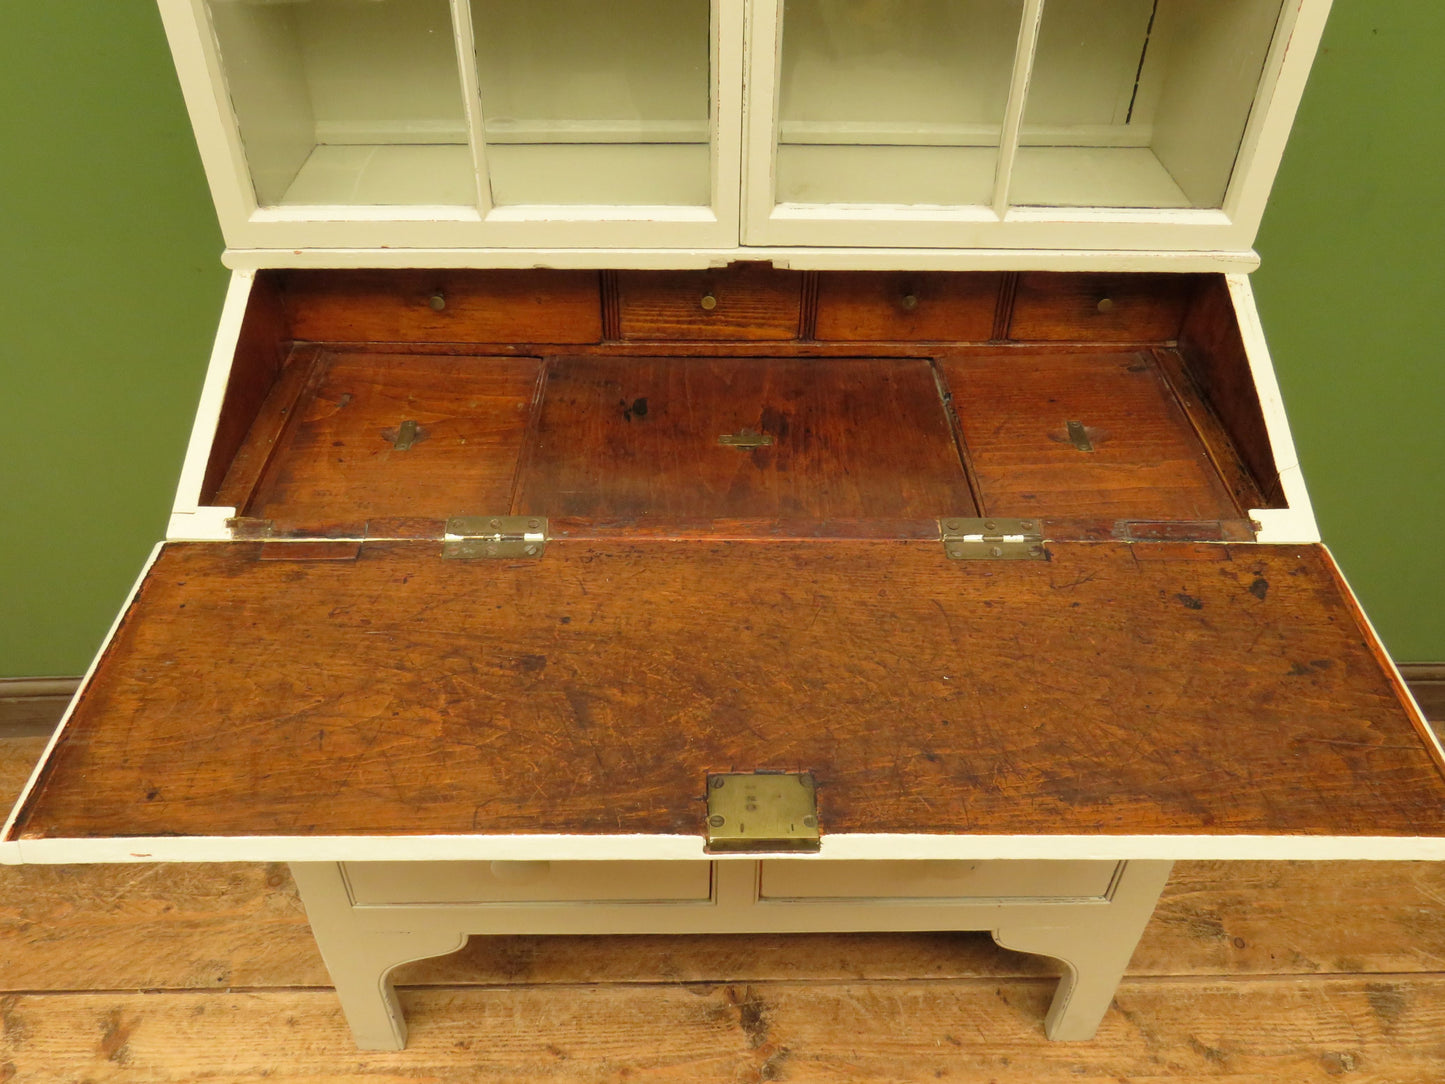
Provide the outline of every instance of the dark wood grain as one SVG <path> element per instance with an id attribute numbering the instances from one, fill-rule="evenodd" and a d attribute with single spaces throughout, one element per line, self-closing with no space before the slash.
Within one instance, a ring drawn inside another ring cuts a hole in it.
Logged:
<path id="1" fill-rule="evenodd" d="M 202 504 L 226 504 L 216 496 L 231 464 L 285 364 L 291 348 L 291 334 L 274 277 L 262 274 L 254 280 L 243 319 L 204 476 L 200 498 Z"/>
<path id="2" fill-rule="evenodd" d="M 1002 273 L 894 272 L 824 272 L 819 274 L 815 337 L 820 340 L 986 341 L 992 337 Z"/>
<path id="3" fill-rule="evenodd" d="M 1286 507 L 1258 393 L 1226 280 L 1218 275 L 1206 277 L 1192 302 L 1179 336 L 1179 349 L 1200 392 L 1223 423 L 1239 455 L 1249 469 L 1268 508 Z"/>
<path id="4" fill-rule="evenodd" d="M 799 338 L 802 298 L 803 272 L 773 270 L 772 266 L 741 264 L 722 269 L 691 271 L 617 271 L 620 338 L 627 340 L 789 340 Z M 705 295 L 716 299 L 715 308 L 707 309 L 701 305 Z"/>
<path id="5" fill-rule="evenodd" d="M 1031 272 L 1020 274 L 1013 302 L 1010 337 L 1017 340 L 1075 340 L 1093 342 L 1162 342 L 1176 339 L 1187 307 L 1200 276 L 1171 274 Z"/>
<path id="6" fill-rule="evenodd" d="M 1445 779 L 1366 641 L 1321 546 L 1210 546 L 1211 561 L 1178 546 L 1142 561 L 1149 544 L 1051 544 L 1049 562 L 947 562 L 934 542 L 555 543 L 536 561 L 447 561 L 433 542 L 365 544 L 356 562 L 256 561 L 261 543 L 168 544 L 127 615 L 18 822 L 23 837 L 400 833 L 700 833 L 705 774 L 726 769 L 806 768 L 817 773 L 825 832 L 1439 835 L 1445 832 Z"/>
<path id="7" fill-rule="evenodd" d="M 1240 456 L 1227 429 L 1200 391 L 1182 356 L 1176 349 L 1157 348 L 1152 351 L 1153 358 L 1200 439 L 1221 481 L 1230 492 L 1237 508 L 1243 515 L 1252 509 L 1265 507 L 1265 498 L 1252 472 Z"/>
<path id="8" fill-rule="evenodd" d="M 372 518 L 401 517 L 423 519 L 504 511 L 510 504 L 518 460 L 536 392 L 540 361 L 534 358 L 352 353 L 327 351 L 318 360 L 318 370 L 292 412 L 295 419 L 276 448 L 245 512 L 249 517 L 272 521 L 278 531 L 341 524 L 363 525 Z M 408 450 L 394 447 L 404 421 L 416 422 L 416 436 Z"/>
<path id="9" fill-rule="evenodd" d="M 243 518 L 258 486 L 276 454 L 286 447 L 299 416 L 298 405 L 314 390 L 315 384 L 322 376 L 323 349 L 311 344 L 304 344 L 293 349 L 285 367 L 274 382 L 265 400 L 255 414 L 244 440 L 240 445 L 211 501 L 216 505 L 234 507 Z"/>
<path id="10" fill-rule="evenodd" d="M 528 514 L 620 518 L 656 523 L 684 519 L 887 520 L 972 514 L 973 504 L 953 444 L 930 363 L 921 359 L 855 359 L 593 358 L 550 358 L 541 414 L 523 473 L 515 512 Z M 772 438 L 772 445 L 750 449 L 721 445 L 718 438 L 746 430 Z"/>
<path id="11" fill-rule="evenodd" d="M 948 357 L 939 363 L 947 378 L 986 514 L 1010 516 L 1099 516 L 1144 520 L 1220 520 L 1240 514 L 1205 449 L 1160 373 L 1151 354 L 1143 351 L 1043 356 Z M 1081 452 L 1069 438 L 1068 421 L 1081 422 L 1094 450 Z"/>
<path id="12" fill-rule="evenodd" d="M 602 336 L 602 314 L 598 272 L 561 270 L 303 270 L 283 272 L 283 295 L 295 338 L 321 342 L 416 342 L 572 344 L 598 342 Z M 431 298 L 439 292 L 446 304 L 440 311 L 432 308 Z"/>

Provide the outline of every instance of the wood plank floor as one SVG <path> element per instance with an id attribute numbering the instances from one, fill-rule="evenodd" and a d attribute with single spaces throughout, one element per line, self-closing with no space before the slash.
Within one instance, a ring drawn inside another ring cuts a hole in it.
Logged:
<path id="1" fill-rule="evenodd" d="M 0 1082 L 17 1081 L 838 1081 L 1305 1081 L 1436 1082 L 1445 1078 L 1445 864 L 1180 863 L 1095 1042 L 1049 1044 L 1039 1024 L 1053 987 L 1050 961 L 999 951 L 984 935 L 958 934 L 739 937 L 475 938 L 455 956 L 409 965 L 398 976 L 411 1027 L 410 1047 L 399 1054 L 355 1051 L 284 865 L 0 867 Z M 0 798 L 7 807 L 44 743 L 40 738 L 0 739 Z"/>

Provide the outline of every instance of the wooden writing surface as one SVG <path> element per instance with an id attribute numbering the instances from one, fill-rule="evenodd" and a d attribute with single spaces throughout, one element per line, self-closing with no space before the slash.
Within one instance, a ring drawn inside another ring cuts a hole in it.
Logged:
<path id="1" fill-rule="evenodd" d="M 120 627 L 16 825 L 21 837 L 534 833 L 701 833 L 707 773 L 765 768 L 813 770 L 826 833 L 1445 835 L 1445 779 L 1384 672 L 1323 547 L 1052 543 L 1045 562 L 947 562 L 937 542 L 554 542 L 537 561 L 444 561 L 435 542 L 368 542 L 353 561 L 257 560 L 263 543 L 168 544 Z"/>

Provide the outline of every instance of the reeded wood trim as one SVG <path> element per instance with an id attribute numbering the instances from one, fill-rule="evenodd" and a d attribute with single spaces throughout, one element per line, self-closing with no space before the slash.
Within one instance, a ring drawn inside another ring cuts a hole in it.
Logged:
<path id="1" fill-rule="evenodd" d="M 30 737 L 47 735 L 53 730 L 79 686 L 81 678 L 68 677 L 64 678 L 0 678 L 0 739 Z"/>

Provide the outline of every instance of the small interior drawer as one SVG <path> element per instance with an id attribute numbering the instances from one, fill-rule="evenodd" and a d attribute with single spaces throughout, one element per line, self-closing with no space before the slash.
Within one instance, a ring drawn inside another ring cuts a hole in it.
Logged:
<path id="1" fill-rule="evenodd" d="M 284 295 L 291 337 L 302 342 L 501 343 L 581 344 L 598 342 L 602 335 L 600 276 L 596 271 L 559 271 L 495 269 L 298 271 L 287 274 Z"/>
<path id="2" fill-rule="evenodd" d="M 740 266 L 708 271 L 620 271 L 616 273 L 618 335 L 625 340 L 788 340 L 798 337 L 803 275 L 799 272 L 776 271 L 768 267 Z"/>
<path id="3" fill-rule="evenodd" d="M 781 859 L 761 862 L 760 899 L 903 899 L 1036 898 L 1043 899 L 1105 897 L 1114 878 L 1117 863 L 1108 861 L 855 861 L 825 862 Z"/>
<path id="4" fill-rule="evenodd" d="M 826 272 L 819 274 L 814 338 L 821 341 L 986 341 L 992 338 L 1003 274 L 997 273 L 897 272 L 862 273 Z"/>
<path id="5" fill-rule="evenodd" d="M 368 862 L 343 864 L 353 902 L 358 905 L 582 902 L 641 902 L 706 901 L 711 896 L 711 862 L 558 862 L 502 861 L 498 862 Z"/>
<path id="6" fill-rule="evenodd" d="M 1169 274 L 1074 274 L 1036 272 L 1019 275 L 1008 337 L 1021 341 L 1151 342 L 1178 338 L 1197 276 Z"/>

